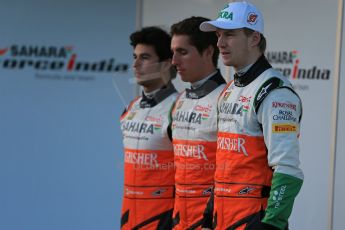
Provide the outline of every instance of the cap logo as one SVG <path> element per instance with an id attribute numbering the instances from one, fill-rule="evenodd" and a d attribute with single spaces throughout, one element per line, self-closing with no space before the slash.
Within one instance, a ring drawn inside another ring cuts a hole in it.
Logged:
<path id="1" fill-rule="evenodd" d="M 233 12 L 230 12 L 230 13 L 226 11 L 221 11 L 218 16 L 218 18 L 228 19 L 233 20 Z"/>
<path id="2" fill-rule="evenodd" d="M 253 13 L 249 13 L 247 18 L 247 22 L 252 25 L 255 24 L 256 24 L 258 16 L 257 14 Z"/>

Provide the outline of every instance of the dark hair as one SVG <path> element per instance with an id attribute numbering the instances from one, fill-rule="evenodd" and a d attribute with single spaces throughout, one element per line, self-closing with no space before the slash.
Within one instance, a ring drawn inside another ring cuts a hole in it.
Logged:
<path id="1" fill-rule="evenodd" d="M 266 39 L 260 32 L 260 41 L 258 45 L 259 46 L 259 50 L 263 53 L 265 52 L 266 48 Z M 253 30 L 248 28 L 243 28 L 244 30 L 244 34 L 245 32 L 246 36 L 249 36 L 256 31 Z"/>
<path id="2" fill-rule="evenodd" d="M 172 53 L 170 48 L 171 42 L 171 37 L 167 32 L 160 28 L 158 27 L 152 26 L 150 27 L 145 27 L 140 30 L 135 32 L 130 35 L 130 44 L 135 48 L 138 44 L 142 44 L 149 45 L 153 46 L 160 60 L 158 61 L 163 61 L 167 59 L 172 58 Z"/>
<path id="3" fill-rule="evenodd" d="M 214 51 L 212 59 L 214 65 L 217 67 L 219 52 L 217 45 L 217 37 L 215 33 L 211 33 L 203 32 L 199 29 L 199 27 L 202 22 L 209 21 L 210 19 L 202 17 L 193 16 L 191 17 L 183 20 L 179 22 L 172 25 L 171 27 L 171 31 L 170 32 L 172 36 L 175 35 L 186 35 L 189 37 L 189 41 L 191 45 L 195 46 L 199 53 L 202 54 L 203 51 L 207 49 L 210 45 L 213 47 Z"/>

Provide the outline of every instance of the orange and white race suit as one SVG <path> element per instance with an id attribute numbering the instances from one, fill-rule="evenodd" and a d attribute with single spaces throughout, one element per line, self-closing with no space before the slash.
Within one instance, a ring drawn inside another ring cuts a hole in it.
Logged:
<path id="1" fill-rule="evenodd" d="M 267 205 L 273 172 L 286 174 L 299 178 L 303 178 L 303 174 L 299 167 L 299 147 L 298 143 L 299 129 L 299 123 L 302 112 L 300 99 L 294 92 L 290 83 L 280 72 L 273 70 L 263 55 L 248 71 L 244 76 L 235 76 L 235 80 L 229 83 L 219 97 L 218 106 L 218 127 L 217 152 L 217 165 L 215 174 L 214 205 L 214 229 L 257 229 L 254 225 L 259 224 Z"/>
<path id="2" fill-rule="evenodd" d="M 169 86 L 158 91 L 153 99 L 149 99 L 144 96 L 134 99 L 128 107 L 127 111 L 121 116 L 121 127 L 123 136 L 124 152 L 124 193 L 122 209 L 121 229 L 146 229 L 148 230 L 157 229 L 172 229 L 172 215 L 174 203 L 174 163 L 173 146 L 168 131 L 171 122 L 170 113 L 174 103 L 178 94 L 173 86 Z"/>
<path id="3" fill-rule="evenodd" d="M 172 114 L 173 121 L 172 124 L 172 132 L 174 149 L 176 173 L 175 180 L 176 191 L 174 213 L 174 229 L 200 229 L 204 211 L 214 183 L 214 177 L 216 154 L 217 124 L 217 106 L 216 101 L 225 85 L 225 81 L 218 71 L 197 89 L 186 89 L 178 98 L 175 104 Z"/>

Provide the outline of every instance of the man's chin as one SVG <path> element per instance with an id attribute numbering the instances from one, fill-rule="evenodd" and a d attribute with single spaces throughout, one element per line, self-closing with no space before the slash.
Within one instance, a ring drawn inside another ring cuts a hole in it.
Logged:
<path id="1" fill-rule="evenodd" d="M 150 80 L 136 79 L 137 84 L 144 87 L 148 87 L 154 84 L 155 84 L 155 80 Z"/>
<path id="2" fill-rule="evenodd" d="M 150 82 L 151 80 L 143 78 L 140 78 L 136 77 L 135 79 L 137 84 L 140 85 L 146 84 Z"/>
<path id="3" fill-rule="evenodd" d="M 180 79 L 184 82 L 190 82 L 190 80 L 187 76 L 181 75 L 180 74 Z"/>
<path id="4" fill-rule="evenodd" d="M 233 66 L 233 62 L 232 61 L 227 59 L 223 59 L 223 64 L 226 66 Z"/>

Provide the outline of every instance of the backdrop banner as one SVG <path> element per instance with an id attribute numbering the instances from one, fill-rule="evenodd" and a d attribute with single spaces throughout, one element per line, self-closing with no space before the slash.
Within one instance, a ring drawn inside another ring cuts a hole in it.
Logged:
<path id="1" fill-rule="evenodd" d="M 49 1 L 39 0 L 28 1 L 4 0 L 0 9 L 2 34 L 0 41 L 0 177 L 1 184 L 0 195 L 0 229 L 56 230 L 119 229 L 121 207 L 123 175 L 122 141 L 119 123 L 119 118 L 125 106 L 134 95 L 134 86 L 131 80 L 132 49 L 129 43 L 129 34 L 135 30 L 135 1 L 90 1 L 74 0 Z"/>

